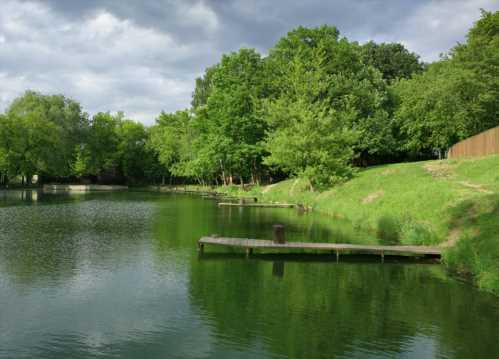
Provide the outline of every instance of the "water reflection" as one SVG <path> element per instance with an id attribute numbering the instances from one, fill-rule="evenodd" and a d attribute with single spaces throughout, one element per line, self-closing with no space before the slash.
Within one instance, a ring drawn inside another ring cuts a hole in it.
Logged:
<path id="1" fill-rule="evenodd" d="M 222 251 L 198 257 L 195 244 L 199 237 L 212 233 L 230 236 L 270 237 L 272 223 L 286 223 L 288 239 L 322 240 L 341 233 L 346 236 L 354 232 L 344 223 L 336 223 L 322 217 L 281 210 L 220 211 L 214 202 L 193 197 L 134 193 L 113 194 L 41 195 L 35 205 L 25 197 L 0 201 L 0 358 L 79 358 L 98 357 L 149 358 L 217 358 L 446 357 L 465 358 L 492 357 L 499 349 L 495 334 L 499 328 L 498 300 L 448 278 L 440 266 L 426 264 L 365 262 L 359 258 L 337 263 L 334 256 L 278 255 L 255 255 L 247 259 L 237 251 Z"/>
<path id="2" fill-rule="evenodd" d="M 272 271 L 272 275 L 276 277 L 280 278 L 284 277 L 284 261 L 275 261 L 273 262 Z"/>
<path id="3" fill-rule="evenodd" d="M 9 203 L 18 203 L 19 201 L 26 202 L 38 202 L 39 197 L 42 193 L 36 189 L 30 190 L 0 190 L 0 205 Z"/>

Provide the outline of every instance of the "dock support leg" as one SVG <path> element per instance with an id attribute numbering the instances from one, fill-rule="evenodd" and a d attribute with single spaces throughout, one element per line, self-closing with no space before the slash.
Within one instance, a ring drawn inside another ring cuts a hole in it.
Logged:
<path id="1" fill-rule="evenodd" d="M 250 248 L 246 248 L 246 258 L 249 258 L 250 254 L 252 254 L 252 249 Z"/>
<path id="2" fill-rule="evenodd" d="M 381 262 L 384 263 L 384 253 L 382 250 L 381 255 Z"/>
<path id="3" fill-rule="evenodd" d="M 336 250 L 336 261 L 338 264 L 339 260 L 339 252 L 340 251 Z"/>
<path id="4" fill-rule="evenodd" d="M 198 250 L 199 254 L 203 254 L 204 252 L 204 244 L 200 243 L 198 243 Z"/>

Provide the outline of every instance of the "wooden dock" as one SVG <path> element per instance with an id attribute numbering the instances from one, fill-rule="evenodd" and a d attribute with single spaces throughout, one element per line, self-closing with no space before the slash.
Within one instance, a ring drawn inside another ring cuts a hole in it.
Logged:
<path id="1" fill-rule="evenodd" d="M 235 247 L 244 249 L 248 257 L 255 249 L 262 250 L 268 249 L 277 250 L 304 250 L 327 251 L 330 253 L 335 254 L 337 259 L 339 259 L 340 254 L 364 254 L 379 255 L 383 261 L 385 255 L 410 256 L 422 256 L 441 257 L 442 251 L 441 247 L 419 246 L 410 246 L 396 245 L 392 246 L 376 245 L 360 245 L 350 244 L 328 243 L 287 242 L 279 243 L 277 241 L 252 239 L 230 238 L 212 236 L 208 237 L 202 237 L 198 242 L 198 248 L 201 254 L 204 250 L 204 246 L 208 245 L 230 247 Z"/>

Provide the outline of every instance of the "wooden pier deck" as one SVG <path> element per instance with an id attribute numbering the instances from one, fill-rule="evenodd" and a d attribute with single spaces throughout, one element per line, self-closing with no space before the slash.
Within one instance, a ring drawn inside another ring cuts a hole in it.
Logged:
<path id="1" fill-rule="evenodd" d="M 328 243 L 287 242 L 283 243 L 278 243 L 271 240 L 245 239 L 237 238 L 228 238 L 211 236 L 209 237 L 202 237 L 198 242 L 199 251 L 202 253 L 205 245 L 221 246 L 228 247 L 236 247 L 245 249 L 247 255 L 252 254 L 253 250 L 276 249 L 288 250 L 293 249 L 307 250 L 328 251 L 335 254 L 338 260 L 340 254 L 366 254 L 379 255 L 383 260 L 385 255 L 410 256 L 424 256 L 441 257 L 442 251 L 441 247 L 419 246 L 410 246 L 396 245 L 392 246 L 378 245 L 360 245 L 350 244 Z"/>

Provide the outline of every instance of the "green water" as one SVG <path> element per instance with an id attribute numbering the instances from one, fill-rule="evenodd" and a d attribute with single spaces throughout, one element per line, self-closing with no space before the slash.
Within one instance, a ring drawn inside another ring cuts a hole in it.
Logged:
<path id="1" fill-rule="evenodd" d="M 367 261 L 359 258 L 337 263 L 327 256 L 257 256 L 247 260 L 238 253 L 216 253 L 211 249 L 200 259 L 196 253 L 196 240 L 203 235 L 212 234 L 268 238 L 271 224 L 285 223 L 290 240 L 325 240 L 333 238 L 356 241 L 364 235 L 345 225 L 316 215 L 300 215 L 291 209 L 218 209 L 215 202 L 197 197 L 139 193 L 68 195 L 49 195 L 15 192 L 0 192 L 0 358 L 387 358 L 494 358 L 499 354 L 499 298 L 488 295 L 447 276 L 442 266 L 427 263 Z"/>

